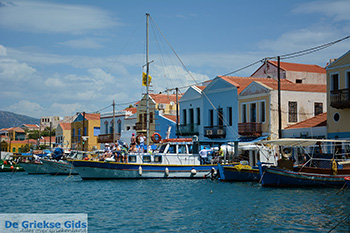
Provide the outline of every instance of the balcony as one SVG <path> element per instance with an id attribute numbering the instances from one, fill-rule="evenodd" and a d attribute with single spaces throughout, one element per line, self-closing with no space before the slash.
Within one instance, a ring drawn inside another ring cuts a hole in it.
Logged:
<path id="1" fill-rule="evenodd" d="M 99 136 L 98 134 L 97 142 L 100 143 L 113 143 L 113 134 L 100 134 Z M 118 133 L 115 134 L 115 139 L 118 140 L 119 140 L 121 135 Z"/>
<path id="2" fill-rule="evenodd" d="M 187 124 L 185 125 L 179 125 L 179 129 L 177 130 L 176 135 L 183 136 L 199 135 L 199 126 L 196 124 Z"/>
<path id="3" fill-rule="evenodd" d="M 330 106 L 334 108 L 339 109 L 350 108 L 350 88 L 345 88 L 347 89 L 343 89 L 335 90 L 330 92 Z"/>
<path id="4" fill-rule="evenodd" d="M 136 122 L 135 126 L 135 130 L 140 131 L 146 131 L 147 126 L 145 122 Z"/>
<path id="5" fill-rule="evenodd" d="M 204 127 L 204 136 L 210 138 L 225 138 L 226 136 L 226 131 L 225 126 L 206 126 L 208 127 Z"/>
<path id="6" fill-rule="evenodd" d="M 261 136 L 262 134 L 262 123 L 254 122 L 249 122 L 247 123 L 238 123 L 238 130 L 240 135 L 249 136 Z"/>

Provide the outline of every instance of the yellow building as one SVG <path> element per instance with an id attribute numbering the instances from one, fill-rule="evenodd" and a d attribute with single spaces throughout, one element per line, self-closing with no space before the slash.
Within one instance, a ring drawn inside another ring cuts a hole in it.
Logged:
<path id="1" fill-rule="evenodd" d="M 71 148 L 71 138 L 72 140 L 71 133 L 71 123 L 62 123 L 62 122 L 58 124 L 56 131 L 56 142 L 57 144 L 62 145 L 63 148 L 67 149 Z"/>
<path id="2" fill-rule="evenodd" d="M 100 145 L 97 141 L 97 137 L 100 133 L 100 114 L 79 113 L 75 120 L 71 124 L 71 133 L 72 137 L 71 141 L 72 149 L 82 150 L 89 151 L 100 149 L 99 146 Z"/>
<path id="3" fill-rule="evenodd" d="M 327 99 L 328 103 L 327 116 L 327 128 L 328 138 L 333 139 L 350 139 L 350 126 L 349 122 L 350 116 L 350 51 L 349 51 L 343 55 L 339 58 L 332 62 L 326 67 L 327 75 Z"/>

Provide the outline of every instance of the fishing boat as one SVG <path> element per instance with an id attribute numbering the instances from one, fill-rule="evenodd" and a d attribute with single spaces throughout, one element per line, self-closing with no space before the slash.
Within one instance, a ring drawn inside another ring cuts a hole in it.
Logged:
<path id="1" fill-rule="evenodd" d="M 266 147 L 261 145 L 257 145 L 253 143 L 240 143 L 238 148 L 239 148 L 238 154 L 234 156 L 239 160 L 239 164 L 235 165 L 218 165 L 219 176 L 219 180 L 224 181 L 256 181 L 256 182 L 260 180 L 260 176 L 259 167 L 257 166 L 259 161 L 274 164 L 276 164 L 276 158 L 274 155 L 274 151 Z M 245 158 L 247 160 L 241 160 Z"/>
<path id="2" fill-rule="evenodd" d="M 22 167 L 14 162 L 15 161 L 6 160 L 2 160 L 1 158 L 0 163 L 0 172 L 19 172 L 24 171 L 23 167 Z"/>
<path id="3" fill-rule="evenodd" d="M 71 163 L 67 162 L 67 159 L 78 159 L 76 160 L 83 159 L 86 155 L 88 153 L 81 151 L 71 151 L 67 156 L 57 157 L 50 158 L 44 159 L 40 159 L 48 173 L 52 175 L 78 175 L 78 173 L 74 168 Z"/>
<path id="4" fill-rule="evenodd" d="M 113 159 L 107 159 L 103 161 L 89 160 L 69 160 L 69 162 L 73 164 L 74 168 L 84 180 L 93 179 L 140 179 L 163 178 L 178 178 L 201 179 L 215 176 L 217 172 L 217 164 L 201 164 L 199 154 L 192 153 L 193 141 L 191 138 L 181 138 L 177 139 L 163 139 L 155 151 L 151 153 L 133 153 L 128 155 L 128 162 L 117 162 Z"/>
<path id="5" fill-rule="evenodd" d="M 308 155 L 308 159 L 304 164 L 295 165 L 291 159 L 285 156 L 279 160 L 277 166 L 271 166 L 271 164 L 265 163 L 260 163 L 259 168 L 262 186 L 289 187 L 314 186 L 343 186 L 345 183 L 345 177 L 350 176 L 350 168 L 342 166 L 340 162 L 349 161 L 345 154 L 341 153 L 332 152 L 328 149 L 322 148 L 322 145 L 327 145 L 332 150 L 338 148 L 347 147 L 344 143 L 349 143 L 348 141 L 332 140 L 297 139 L 278 139 L 280 140 L 265 142 L 272 145 L 292 147 L 297 146 L 303 150 Z M 284 153 L 282 149 L 280 153 Z M 307 153 L 311 151 L 314 153 Z"/>

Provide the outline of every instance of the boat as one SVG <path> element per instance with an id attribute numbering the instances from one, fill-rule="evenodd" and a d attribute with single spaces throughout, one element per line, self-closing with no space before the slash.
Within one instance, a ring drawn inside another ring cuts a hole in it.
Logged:
<path id="1" fill-rule="evenodd" d="M 228 166 L 218 165 L 218 169 L 220 178 L 218 178 L 222 181 L 254 181 L 259 182 L 260 178 L 259 168 L 255 166 L 253 167 L 252 167 L 248 165 L 248 161 L 240 161 L 240 164 L 232 166 Z"/>
<path id="2" fill-rule="evenodd" d="M 78 173 L 74 168 L 71 163 L 67 162 L 67 159 L 83 159 L 86 154 L 85 152 L 81 151 L 72 151 L 66 156 L 52 156 L 52 158 L 42 159 L 40 160 L 43 164 L 45 169 L 46 169 L 48 174 L 53 175 L 78 175 Z"/>
<path id="3" fill-rule="evenodd" d="M 276 159 L 274 155 L 274 151 L 264 146 L 253 144 L 255 143 L 240 143 L 238 149 L 239 147 L 239 151 L 236 156 L 240 163 L 236 165 L 218 165 L 218 171 L 220 181 L 253 181 L 257 182 L 260 180 L 260 176 L 259 167 L 257 166 L 259 162 L 265 162 L 273 164 L 276 164 Z M 248 160 L 241 160 L 242 158 Z"/>
<path id="4" fill-rule="evenodd" d="M 348 176 L 344 178 L 346 184 L 349 189 L 350 187 L 350 176 Z"/>
<path id="5" fill-rule="evenodd" d="M 33 150 L 32 152 L 28 153 L 22 153 L 19 157 L 19 165 L 24 168 L 25 171 L 29 174 L 48 174 L 48 170 L 45 167 L 41 161 L 41 158 L 44 158 L 50 155 L 51 151 L 49 150 Z"/>
<path id="6" fill-rule="evenodd" d="M 177 178 L 198 179 L 202 179 L 215 176 L 217 173 L 218 164 L 201 164 L 199 154 L 191 153 L 193 142 L 192 138 L 177 138 L 175 139 L 165 139 L 160 142 L 156 150 L 151 153 L 132 153 L 128 154 L 128 162 L 117 162 L 112 158 L 103 161 L 93 160 L 68 160 L 73 166 L 83 180 L 96 179 L 141 179 L 164 178 Z"/>
<path id="7" fill-rule="evenodd" d="M 23 167 L 22 167 L 13 161 L 9 160 L 2 160 L 1 158 L 0 163 L 0 172 L 20 172 L 24 171 Z"/>
<path id="8" fill-rule="evenodd" d="M 279 160 L 277 166 L 266 163 L 259 163 L 259 169 L 262 186 L 291 187 L 331 186 L 343 186 L 345 183 L 345 177 L 350 176 L 350 168 L 342 166 L 341 162 L 347 162 L 348 158 L 343 154 L 330 151 L 341 147 L 346 147 L 344 143 L 349 143 L 349 141 L 331 140 L 299 139 L 279 139 L 275 141 L 264 142 L 276 146 L 286 146 L 289 148 L 297 146 L 305 151 L 308 155 L 309 159 L 304 163 L 295 165 L 289 156 L 285 156 Z M 325 145 L 329 148 L 325 150 L 321 145 Z M 310 151 L 314 152 L 313 154 L 307 152 Z M 291 154 L 294 152 L 290 149 Z M 282 149 L 280 153 L 284 153 Z"/>

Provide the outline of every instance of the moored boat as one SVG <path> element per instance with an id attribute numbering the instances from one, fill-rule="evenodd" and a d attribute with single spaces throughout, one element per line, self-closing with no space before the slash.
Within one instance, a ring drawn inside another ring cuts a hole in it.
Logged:
<path id="1" fill-rule="evenodd" d="M 74 168 L 84 180 L 89 179 L 139 179 L 162 178 L 178 178 L 201 179 L 216 175 L 217 171 L 217 164 L 201 164 L 199 154 L 192 153 L 192 138 L 186 139 L 165 139 L 157 148 L 155 152 L 151 153 L 133 153 L 128 155 L 128 162 L 117 162 L 113 159 L 107 159 L 103 161 L 89 160 L 69 160 L 69 162 L 73 164 Z"/>
<path id="2" fill-rule="evenodd" d="M 45 170 L 46 168 L 47 173 L 53 175 L 77 175 L 78 173 L 71 164 L 65 161 L 61 160 L 58 161 L 53 159 L 41 159 L 41 160 L 43 164 Z"/>
<path id="3" fill-rule="evenodd" d="M 347 147 L 348 141 L 332 140 L 295 139 L 281 139 L 276 141 L 264 142 L 273 145 L 292 147 L 293 146 L 303 147 L 303 151 L 308 154 L 308 158 L 305 163 L 297 165 L 293 164 L 293 150 L 291 150 L 291 157 L 287 156 L 279 160 L 277 166 L 270 166 L 272 164 L 260 163 L 259 168 L 262 186 L 289 187 L 328 186 L 342 186 L 346 183 L 344 178 L 350 176 L 350 168 L 342 165 L 341 162 L 348 161 L 348 159 L 345 154 L 339 153 L 341 147 Z M 328 149 L 322 146 L 323 144 L 327 145 Z M 336 148 L 339 152 L 333 152 Z M 284 153 L 282 149 L 280 153 Z M 307 153 L 311 151 L 313 153 Z"/>
<path id="4" fill-rule="evenodd" d="M 346 184 L 349 189 L 350 187 L 350 176 L 348 176 L 344 178 Z"/>
<path id="5" fill-rule="evenodd" d="M 220 165 L 218 167 L 220 178 L 221 181 L 256 181 L 256 182 L 260 180 L 260 175 L 258 167 L 252 167 L 248 165 L 247 161 L 241 161 L 239 165 L 230 166 L 226 166 Z"/>
<path id="6" fill-rule="evenodd" d="M 18 164 L 13 161 L 7 160 L 2 160 L 1 158 L 0 163 L 0 172 L 19 172 L 24 171 L 23 167 L 22 167 Z"/>

